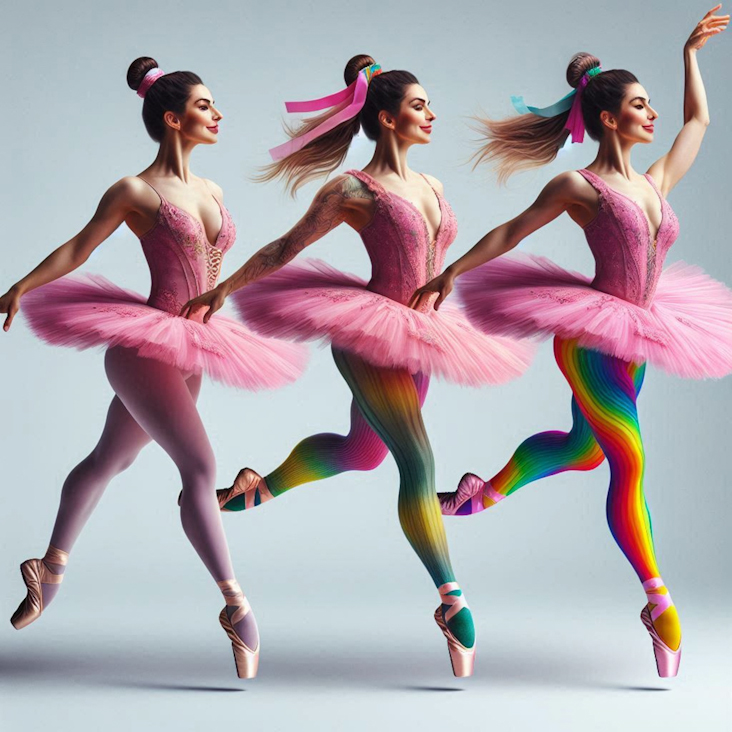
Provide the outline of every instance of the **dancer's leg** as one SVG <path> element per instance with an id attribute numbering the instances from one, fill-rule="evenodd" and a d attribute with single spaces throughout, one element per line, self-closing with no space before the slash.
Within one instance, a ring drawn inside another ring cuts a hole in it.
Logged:
<path id="1" fill-rule="evenodd" d="M 132 464 L 141 450 L 151 439 L 132 417 L 116 395 L 110 405 L 102 435 L 91 453 L 71 471 L 63 486 L 58 512 L 50 544 L 66 552 L 70 552 L 83 527 L 96 506 L 110 481 Z"/>
<path id="2" fill-rule="evenodd" d="M 351 419 L 350 432 L 346 435 L 327 433 L 316 434 L 301 441 L 282 464 L 266 476 L 267 485 L 274 496 L 278 496 L 294 487 L 302 484 L 327 478 L 343 472 L 372 470 L 382 463 L 388 452 L 386 446 L 369 426 L 361 414 L 356 404 L 352 402 L 350 411 Z"/>
<path id="3" fill-rule="evenodd" d="M 83 527 L 96 506 L 110 481 L 117 475 L 132 465 L 142 448 L 152 440 L 131 416 L 119 398 L 115 395 L 110 405 L 102 434 L 93 451 L 71 471 L 63 486 L 58 511 L 50 544 L 66 553 L 70 552 Z M 200 375 L 194 375 L 187 378 L 186 385 L 193 400 L 197 401 L 202 379 Z M 51 569 L 59 573 L 63 571 L 63 567 L 55 566 Z M 53 585 L 53 591 L 59 587 Z"/>
<path id="4" fill-rule="evenodd" d="M 636 395 L 640 388 L 644 374 L 644 367 L 622 361 L 593 350 L 579 348 L 574 341 L 563 341 L 556 339 L 555 354 L 559 365 L 572 388 L 575 397 L 610 465 L 611 477 L 607 503 L 607 518 L 613 536 L 637 574 L 648 595 L 668 595 L 665 586 L 657 584 L 660 574 L 655 555 L 650 516 L 643 489 L 645 458 L 636 405 Z M 671 604 L 653 623 L 662 640 L 672 649 L 679 648 L 681 634 L 676 608 Z"/>
<path id="5" fill-rule="evenodd" d="M 394 457 L 400 472 L 399 517 L 404 533 L 438 588 L 455 581 L 435 488 L 434 459 L 421 414 L 419 396 L 413 377 L 405 370 L 380 369 L 351 354 L 334 350 L 336 364 L 350 387 L 358 406 L 368 423 L 384 442 Z M 443 607 L 448 626 L 462 644 L 470 648 L 474 642 L 474 626 L 469 608 L 465 607 L 451 617 L 448 602 Z M 461 598 L 462 592 L 455 583 L 448 593 Z"/>
<path id="6" fill-rule="evenodd" d="M 348 435 L 325 433 L 313 435 L 301 441 L 282 464 L 264 477 L 265 486 L 274 498 L 296 487 L 306 483 L 324 479 L 347 471 L 368 471 L 380 466 L 389 450 L 364 418 L 354 400 L 351 405 L 351 423 Z M 421 373 L 413 377 L 421 406 L 427 394 L 429 378 Z M 240 511 L 246 509 L 247 495 L 241 494 L 225 503 L 227 511 Z M 250 507 L 260 506 L 260 500 L 248 501 Z"/>
<path id="7" fill-rule="evenodd" d="M 140 358 L 131 350 L 117 347 L 107 351 L 105 362 L 108 377 L 116 393 L 134 419 L 172 458 L 179 470 L 182 481 L 181 521 L 186 535 L 214 579 L 218 583 L 235 580 L 235 577 L 215 495 L 215 462 L 213 453 L 194 401 L 196 385 L 188 385 L 180 371 L 158 361 Z M 251 649 L 257 646 L 256 626 L 252 613 L 248 613 L 237 625 L 237 632 Z M 231 606 L 229 610 L 232 617 L 236 612 L 237 606 Z"/>
<path id="8" fill-rule="evenodd" d="M 72 470 L 63 485 L 58 512 L 50 542 L 51 550 L 42 561 L 53 575 L 64 574 L 65 565 L 51 562 L 55 549 L 68 554 L 111 479 L 131 465 L 140 451 L 151 439 L 139 426 L 127 411 L 118 397 L 114 397 L 110 405 L 102 435 L 94 450 Z M 47 607 L 60 589 L 60 584 L 41 583 L 43 607 Z"/>
<path id="9" fill-rule="evenodd" d="M 491 506 L 527 484 L 545 477 L 570 470 L 591 470 L 602 463 L 604 456 L 573 397 L 571 407 L 573 426 L 569 432 L 549 431 L 536 434 L 522 442 L 509 461 L 493 478 L 485 483 L 472 473 L 464 475 L 456 492 L 438 494 L 444 514 L 451 515 L 471 515 Z"/>

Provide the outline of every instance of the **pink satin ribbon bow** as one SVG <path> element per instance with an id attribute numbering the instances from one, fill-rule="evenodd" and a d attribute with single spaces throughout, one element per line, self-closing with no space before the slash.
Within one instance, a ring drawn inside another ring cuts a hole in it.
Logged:
<path id="1" fill-rule="evenodd" d="M 380 66 L 375 64 L 360 71 L 355 81 L 347 87 L 338 92 L 319 99 L 295 102 L 285 102 L 287 113 L 298 113 L 318 111 L 334 107 L 340 107 L 338 111 L 315 128 L 280 145 L 269 150 L 270 155 L 275 163 L 298 151 L 314 140 L 330 131 L 342 123 L 355 117 L 361 110 L 365 103 L 370 79 L 382 72 Z"/>
<path id="2" fill-rule="evenodd" d="M 155 68 L 148 71 L 143 78 L 137 91 L 138 96 L 144 99 L 146 94 L 154 83 L 162 76 L 166 73 L 161 68 Z"/>

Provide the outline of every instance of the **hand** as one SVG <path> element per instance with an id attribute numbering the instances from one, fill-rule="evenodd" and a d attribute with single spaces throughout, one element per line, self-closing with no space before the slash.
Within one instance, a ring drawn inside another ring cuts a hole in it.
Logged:
<path id="1" fill-rule="evenodd" d="M 720 33 L 727 28 L 730 19 L 730 15 L 714 15 L 721 7 L 720 3 L 708 12 L 697 25 L 691 34 L 685 45 L 685 50 L 694 51 L 701 49 L 712 36 Z"/>
<path id="2" fill-rule="evenodd" d="M 203 323 L 207 323 L 212 315 L 223 306 L 228 293 L 221 285 L 187 302 L 180 311 L 179 315 L 191 320 L 198 311 L 204 308 L 208 308 L 203 317 Z"/>
<path id="3" fill-rule="evenodd" d="M 20 293 L 13 287 L 0 298 L 0 313 L 6 313 L 7 316 L 3 325 L 3 330 L 7 332 L 9 329 L 15 316 L 20 308 Z"/>
<path id="4" fill-rule="evenodd" d="M 441 304 L 453 289 L 454 281 L 454 276 L 447 270 L 414 292 L 408 304 L 411 309 L 420 310 L 426 300 L 430 300 L 433 296 L 435 292 L 439 294 L 434 303 L 434 309 L 438 310 Z"/>

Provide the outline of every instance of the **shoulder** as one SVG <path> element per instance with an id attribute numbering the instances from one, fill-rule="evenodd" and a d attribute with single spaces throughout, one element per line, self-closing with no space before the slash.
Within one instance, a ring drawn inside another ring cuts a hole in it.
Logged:
<path id="1" fill-rule="evenodd" d="M 326 201 L 340 201 L 343 206 L 348 206 L 350 201 L 361 199 L 372 199 L 373 195 L 370 189 L 362 180 L 351 174 L 345 173 L 335 177 L 323 185 L 316 196 L 316 200 Z"/>
<path id="2" fill-rule="evenodd" d="M 566 203 L 570 204 L 585 200 L 588 196 L 593 194 L 592 188 L 579 171 L 566 171 L 554 177 L 547 183 L 542 192 L 542 196 Z"/>
<path id="3" fill-rule="evenodd" d="M 133 210 L 145 205 L 158 205 L 159 201 L 157 194 L 147 183 L 137 176 L 126 176 L 112 184 L 102 196 L 102 205 L 128 210 Z"/>
<path id="4" fill-rule="evenodd" d="M 224 195 L 223 190 L 220 186 L 210 179 L 203 178 L 201 179 L 204 183 L 214 194 L 219 200 L 223 200 Z"/>
<path id="5" fill-rule="evenodd" d="M 431 185 L 441 194 L 439 195 L 444 195 L 444 187 L 441 181 L 431 175 L 423 173 L 422 175 L 426 178 Z"/>

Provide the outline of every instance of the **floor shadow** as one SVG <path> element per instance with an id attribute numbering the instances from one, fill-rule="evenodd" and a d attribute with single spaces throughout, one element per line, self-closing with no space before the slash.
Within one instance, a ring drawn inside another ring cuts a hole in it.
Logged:
<path id="1" fill-rule="evenodd" d="M 388 687 L 397 691 L 407 691 L 430 692 L 461 692 L 465 689 L 454 687 L 428 686 L 409 685 L 405 686 L 400 686 Z"/>
<path id="2" fill-rule="evenodd" d="M 622 691 L 652 692 L 665 692 L 672 690 L 668 687 L 658 687 L 636 686 L 617 686 L 616 689 Z"/>
<path id="3" fill-rule="evenodd" d="M 137 682 L 122 681 L 116 682 L 113 679 L 105 682 L 105 686 L 119 687 L 144 690 L 175 691 L 188 692 L 228 693 L 245 692 L 245 688 L 227 687 L 166 684 L 162 683 L 141 681 Z"/>

